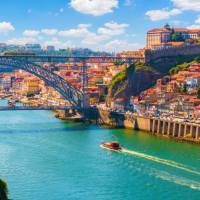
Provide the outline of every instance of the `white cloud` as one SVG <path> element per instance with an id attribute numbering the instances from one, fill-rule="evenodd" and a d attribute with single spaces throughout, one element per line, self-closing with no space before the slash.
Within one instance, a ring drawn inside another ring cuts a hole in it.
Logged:
<path id="1" fill-rule="evenodd" d="M 32 13 L 32 11 L 33 10 L 29 9 L 27 11 L 28 14 Z"/>
<path id="2" fill-rule="evenodd" d="M 179 25 L 183 23 L 184 22 L 177 20 L 173 20 L 175 21 L 171 21 L 170 24 L 175 25 Z"/>
<path id="3" fill-rule="evenodd" d="M 63 48 L 74 47 L 74 46 L 71 41 L 66 41 L 64 42 L 60 40 L 58 39 L 60 38 L 55 37 L 51 38 L 51 39 L 44 42 L 44 44 L 45 46 L 50 45 L 52 45 L 56 47 L 57 48 Z"/>
<path id="4" fill-rule="evenodd" d="M 146 15 L 153 21 L 155 21 L 167 19 L 171 17 L 182 13 L 182 11 L 178 9 L 175 8 L 171 10 L 164 8 L 166 9 L 156 10 L 151 10 L 146 12 Z"/>
<path id="5" fill-rule="evenodd" d="M 26 30 L 23 32 L 23 36 L 28 37 L 35 37 L 39 35 L 40 33 L 40 31 L 34 30 Z"/>
<path id="6" fill-rule="evenodd" d="M 126 34 L 126 30 L 129 26 L 129 24 L 122 23 L 122 24 L 113 21 L 105 23 L 102 27 L 100 27 L 95 31 L 91 31 L 90 29 L 91 25 L 89 24 L 79 24 L 76 28 L 63 30 L 58 32 L 58 36 L 64 37 L 69 39 L 80 39 L 80 45 L 94 48 L 99 47 L 101 46 L 102 47 L 100 48 L 105 50 L 104 46 L 103 46 L 105 42 L 107 42 L 112 39 L 113 41 L 118 35 L 119 37 L 124 36 L 124 38 Z M 130 45 L 126 45 L 129 46 L 130 48 Z"/>
<path id="7" fill-rule="evenodd" d="M 91 27 L 91 24 L 79 24 L 78 27 L 81 28 L 87 28 Z"/>
<path id="8" fill-rule="evenodd" d="M 60 8 L 59 12 L 62 13 L 64 12 L 64 9 L 62 8 Z"/>
<path id="9" fill-rule="evenodd" d="M 128 39 L 126 31 L 130 24 L 123 23 L 119 23 L 112 21 L 104 24 L 103 26 L 96 28 L 96 30 L 92 30 L 91 24 L 81 24 L 77 25 L 77 27 L 69 29 L 63 30 L 58 30 L 53 28 L 47 29 L 49 28 L 38 30 L 24 30 L 21 37 L 17 38 L 12 38 L 6 41 L 10 44 L 16 44 L 23 45 L 27 43 L 39 43 L 44 46 L 49 45 L 53 45 L 57 48 L 78 47 L 87 47 L 96 50 L 115 51 L 119 50 L 136 49 L 138 44 L 129 42 L 123 38 Z"/>
<path id="10" fill-rule="evenodd" d="M 42 28 L 41 33 L 52 36 L 53 35 L 54 35 L 59 31 L 56 29 L 43 29 Z"/>
<path id="11" fill-rule="evenodd" d="M 173 2 L 174 6 L 182 10 L 187 10 L 200 11 L 200 0 L 170 0 Z"/>
<path id="12" fill-rule="evenodd" d="M 82 43 L 82 44 L 87 45 L 97 45 L 102 42 L 110 39 L 110 36 L 104 35 L 98 35 L 95 33 L 90 32 L 88 35 L 83 38 Z"/>
<path id="13" fill-rule="evenodd" d="M 126 24 L 119 24 L 115 22 L 107 22 L 109 23 L 105 23 L 104 27 L 99 28 L 97 32 L 99 33 L 97 34 L 111 36 L 117 35 L 120 35 L 124 33 L 125 33 L 126 28 L 130 25 Z"/>
<path id="14" fill-rule="evenodd" d="M 187 28 L 192 29 L 200 29 L 200 16 L 194 21 L 196 22 L 192 25 L 187 27 Z"/>
<path id="15" fill-rule="evenodd" d="M 58 35 L 64 37 L 72 37 L 76 38 L 85 37 L 85 35 L 87 35 L 89 33 L 88 26 L 87 24 L 82 24 L 78 25 L 78 27 L 74 29 L 71 29 L 59 31 Z"/>
<path id="16" fill-rule="evenodd" d="M 8 40 L 7 41 L 8 44 L 19 45 L 24 45 L 28 43 L 34 43 L 38 42 L 37 39 L 29 37 L 22 37 L 18 38 L 12 38 Z"/>
<path id="17" fill-rule="evenodd" d="M 196 24 L 200 24 L 200 15 L 195 21 Z"/>
<path id="18" fill-rule="evenodd" d="M 124 6 L 131 6 L 133 4 L 133 0 L 125 0 Z"/>
<path id="19" fill-rule="evenodd" d="M 0 33 L 7 33 L 11 31 L 14 31 L 15 29 L 13 25 L 9 22 L 8 22 L 2 21 L 4 22 L 0 22 Z"/>
<path id="20" fill-rule="evenodd" d="M 171 18 L 169 17 L 175 16 L 182 13 L 184 11 L 189 10 L 196 11 L 200 11 L 200 0 L 171 0 L 171 1 L 173 4 L 173 8 L 171 9 L 165 8 L 158 10 L 150 10 L 146 12 L 146 15 L 153 21 L 161 20 Z"/>
<path id="21" fill-rule="evenodd" d="M 91 25 L 89 24 L 79 24 L 77 28 L 73 29 L 63 30 L 64 31 L 59 31 L 58 35 L 61 36 L 71 38 L 83 38 L 83 43 L 88 44 L 99 42 L 105 40 L 107 40 L 113 37 L 114 36 L 116 36 L 124 34 L 129 25 L 127 24 L 119 24 L 115 22 L 107 22 L 109 23 L 105 23 L 103 27 L 98 28 L 96 32 L 91 32 L 89 29 Z"/>
<path id="22" fill-rule="evenodd" d="M 86 14 L 90 14 L 96 16 L 100 16 L 109 13 L 113 12 L 113 9 L 118 7 L 119 2 L 117 1 L 119 0 L 71 0 L 70 5 L 73 8 L 77 11 Z"/>
<path id="23" fill-rule="evenodd" d="M 186 27 L 189 29 L 200 29 L 200 24 L 193 24 L 193 25 Z"/>
<path id="24" fill-rule="evenodd" d="M 112 40 L 105 44 L 105 50 L 107 49 L 108 51 L 117 52 L 124 50 L 134 50 L 139 48 L 140 46 L 140 44 L 136 43 L 130 43 L 129 41 L 125 40 Z"/>

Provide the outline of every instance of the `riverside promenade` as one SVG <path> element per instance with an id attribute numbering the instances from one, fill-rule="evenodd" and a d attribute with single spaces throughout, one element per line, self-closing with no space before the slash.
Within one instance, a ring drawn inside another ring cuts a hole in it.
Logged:
<path id="1" fill-rule="evenodd" d="M 157 117 L 151 117 L 153 118 L 142 116 L 140 116 L 133 113 L 121 113 L 105 110 L 99 109 L 100 121 L 100 123 L 108 125 L 114 127 L 131 129 L 136 130 L 140 130 L 148 132 L 154 135 L 171 138 L 173 138 L 177 140 L 187 141 L 196 143 L 200 144 L 200 124 L 196 123 L 187 122 L 179 121 L 175 119 L 171 120 Z"/>

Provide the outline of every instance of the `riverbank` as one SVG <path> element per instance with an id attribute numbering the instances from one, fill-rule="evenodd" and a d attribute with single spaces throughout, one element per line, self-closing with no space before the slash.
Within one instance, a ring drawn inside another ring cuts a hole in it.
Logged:
<path id="1" fill-rule="evenodd" d="M 132 113 L 130 114 L 113 112 L 105 110 L 98 109 L 98 120 L 95 115 L 95 117 L 89 120 L 85 120 L 84 118 L 79 115 L 66 115 L 66 111 L 55 111 L 55 117 L 65 121 L 74 122 L 86 122 L 90 121 L 92 123 L 97 123 L 103 126 L 105 125 L 112 128 L 121 128 L 140 131 L 143 131 L 154 136 L 165 138 L 173 139 L 177 141 L 188 142 L 198 144 L 200 144 L 200 124 L 185 122 L 181 122 L 173 120 L 169 120 L 157 118 L 153 118 L 135 115 Z"/>
<path id="2" fill-rule="evenodd" d="M 174 139 L 180 141 L 184 141 L 193 143 L 200 144 L 200 124 L 185 122 L 181 122 L 173 120 L 169 120 L 158 118 L 153 118 L 135 115 L 133 114 L 129 114 L 113 112 L 105 110 L 99 109 L 99 120 L 101 124 L 105 124 L 114 128 L 124 128 L 128 129 L 144 131 L 156 136 Z"/>
<path id="3" fill-rule="evenodd" d="M 141 116 L 137 115 L 133 113 L 120 113 L 107 110 L 99 108 L 95 110 L 93 109 L 91 113 L 89 111 L 89 118 L 85 121 L 84 117 L 79 114 L 69 110 L 67 111 L 61 111 L 59 110 L 53 111 L 56 118 L 59 118 L 60 120 L 72 122 L 86 122 L 97 123 L 97 122 L 101 125 L 106 125 L 115 128 L 122 128 L 136 130 L 144 131 L 149 133 L 155 136 L 166 138 L 174 139 L 178 141 L 184 141 L 193 143 L 200 144 L 200 124 L 180 121 L 176 121 L 175 119 L 170 120 L 158 118 L 153 118 Z M 26 101 L 22 103 L 27 103 Z"/>

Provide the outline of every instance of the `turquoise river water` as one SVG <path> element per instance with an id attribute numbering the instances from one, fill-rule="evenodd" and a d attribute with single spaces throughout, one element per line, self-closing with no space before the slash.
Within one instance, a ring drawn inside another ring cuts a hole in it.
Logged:
<path id="1" fill-rule="evenodd" d="M 0 112 L 0 177 L 6 180 L 9 186 L 9 197 L 14 200 L 120 200 L 177 200 L 181 199 L 188 200 L 200 200 L 200 147 L 197 145 L 177 142 L 154 137 L 142 132 L 138 132 L 130 130 L 112 129 L 101 128 L 95 125 L 87 125 L 63 122 L 55 118 L 51 112 L 43 111 L 18 111 L 14 112 Z M 121 153 L 111 152 L 101 149 L 98 145 L 103 141 L 111 141 L 116 140 L 120 142 L 125 149 Z"/>

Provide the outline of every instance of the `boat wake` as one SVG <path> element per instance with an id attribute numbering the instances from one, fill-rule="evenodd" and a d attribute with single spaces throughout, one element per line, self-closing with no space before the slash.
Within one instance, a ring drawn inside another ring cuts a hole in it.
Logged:
<path id="1" fill-rule="evenodd" d="M 191 189 L 200 191 L 200 183 L 196 181 L 186 178 L 174 175 L 173 174 L 161 171 L 157 171 L 153 173 L 152 174 L 152 175 L 165 181 L 167 181 L 175 183 L 175 184 L 187 187 Z"/>
<path id="2" fill-rule="evenodd" d="M 175 168 L 182 170 L 186 172 L 187 172 L 200 176 L 200 172 L 198 171 L 194 171 L 196 170 L 191 169 L 184 165 L 170 160 L 163 159 L 156 157 L 146 154 L 123 148 L 121 151 L 123 153 L 124 153 L 136 156 L 137 157 L 149 160 L 169 166 Z"/>

